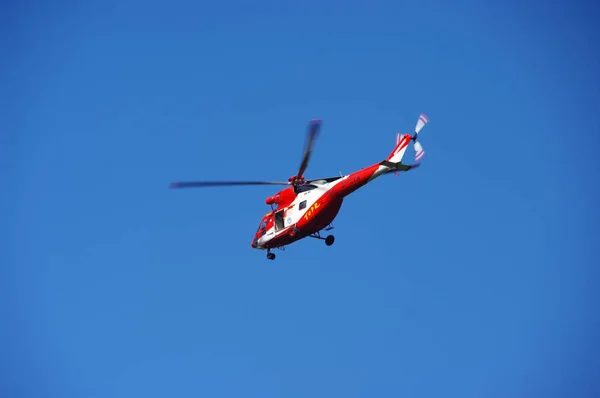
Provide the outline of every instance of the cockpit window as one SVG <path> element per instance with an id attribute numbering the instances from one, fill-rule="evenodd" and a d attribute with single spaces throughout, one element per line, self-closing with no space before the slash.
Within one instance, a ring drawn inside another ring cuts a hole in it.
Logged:
<path id="1" fill-rule="evenodd" d="M 259 225 L 258 230 L 256 231 L 260 231 L 265 229 L 267 224 L 265 219 L 264 221 L 263 219 Z"/>

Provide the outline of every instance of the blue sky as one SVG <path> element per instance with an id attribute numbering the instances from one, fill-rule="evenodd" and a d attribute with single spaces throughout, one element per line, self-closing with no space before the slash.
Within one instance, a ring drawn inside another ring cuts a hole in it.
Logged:
<path id="1" fill-rule="evenodd" d="M 600 69 L 598 7 L 580 2 L 539 5 L 532 2 L 307 2 L 282 4 L 229 2 L 123 2 L 11 4 L 2 11 L 2 47 L 0 113 L 2 164 L 2 301 L 0 390 L 5 397 L 399 397 L 476 397 L 591 396 L 600 392 L 597 300 L 599 199 L 597 147 L 600 142 Z M 318 117 L 325 121 L 306 175 L 311 178 L 348 173 L 381 160 L 393 149 L 396 132 L 411 132 L 421 111 L 430 117 L 421 139 L 427 153 L 418 171 L 381 178 L 347 199 L 335 223 L 336 242 L 331 248 L 316 240 L 298 241 L 271 261 L 248 245 L 274 189 L 258 187 L 168 191 L 170 181 L 189 179 L 286 179 L 298 170 L 307 120 Z"/>

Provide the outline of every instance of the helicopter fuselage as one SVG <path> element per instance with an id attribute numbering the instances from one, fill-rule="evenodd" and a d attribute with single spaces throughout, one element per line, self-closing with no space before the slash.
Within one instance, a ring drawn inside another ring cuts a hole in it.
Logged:
<path id="1" fill-rule="evenodd" d="M 293 187 L 289 187 L 268 198 L 265 202 L 270 205 L 277 205 L 276 209 L 268 213 L 263 217 L 251 243 L 252 248 L 264 250 L 268 250 L 288 245 L 303 238 L 317 234 L 331 224 L 340 211 L 344 198 L 383 174 L 396 171 L 383 161 L 345 176 L 341 176 L 331 181 L 313 181 L 309 184 Z M 404 150 L 410 139 L 409 134 L 399 148 Z"/>

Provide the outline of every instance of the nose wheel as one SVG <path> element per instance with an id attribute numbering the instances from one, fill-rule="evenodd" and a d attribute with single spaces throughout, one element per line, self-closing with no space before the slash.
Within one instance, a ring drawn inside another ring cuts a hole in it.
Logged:
<path id="1" fill-rule="evenodd" d="M 276 257 L 277 256 L 273 253 L 269 251 L 267 253 L 267 259 L 272 260 L 274 260 Z"/>

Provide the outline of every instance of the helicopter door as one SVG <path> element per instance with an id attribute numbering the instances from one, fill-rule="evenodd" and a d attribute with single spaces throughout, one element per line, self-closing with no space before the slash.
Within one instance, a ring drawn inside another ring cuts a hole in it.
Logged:
<path id="1" fill-rule="evenodd" d="M 275 231 L 278 231 L 284 228 L 284 209 L 277 211 L 274 215 L 274 219 Z"/>

